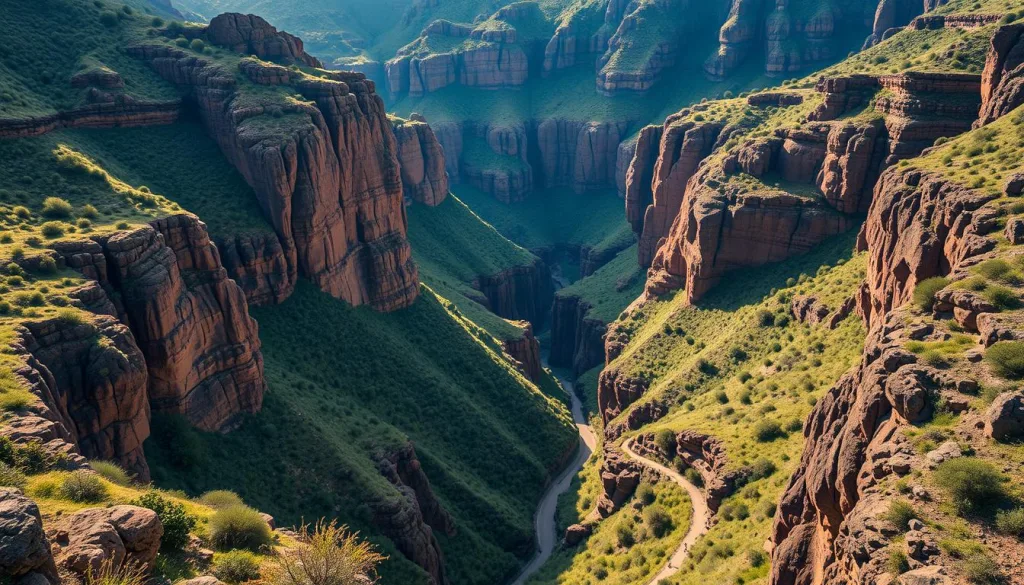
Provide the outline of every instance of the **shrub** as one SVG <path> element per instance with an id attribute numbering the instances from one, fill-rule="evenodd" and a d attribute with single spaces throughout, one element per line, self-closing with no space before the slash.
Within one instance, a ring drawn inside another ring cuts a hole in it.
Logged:
<path id="1" fill-rule="evenodd" d="M 222 581 L 232 585 L 255 580 L 260 578 L 260 566 L 258 558 L 251 552 L 240 550 L 235 550 L 218 555 L 214 562 L 213 575 Z"/>
<path id="2" fill-rule="evenodd" d="M 4 462 L 0 462 L 0 486 L 5 487 L 13 487 L 24 490 L 26 483 L 25 475 L 19 470 L 12 466 Z"/>
<path id="3" fill-rule="evenodd" d="M 169 500 L 156 491 L 150 491 L 136 499 L 132 504 L 155 511 L 165 529 L 161 541 L 161 549 L 168 551 L 179 551 L 184 549 L 189 540 L 189 533 L 196 527 L 197 519 L 188 513 L 182 504 Z"/>
<path id="4" fill-rule="evenodd" d="M 986 350 L 985 358 L 999 376 L 1010 379 L 1017 379 L 1024 378 L 1024 342 L 1018 341 L 1004 341 L 993 344 Z"/>
<path id="5" fill-rule="evenodd" d="M 29 219 L 31 216 L 31 211 L 27 207 L 23 206 L 15 206 L 13 209 L 14 214 L 21 219 Z"/>
<path id="6" fill-rule="evenodd" d="M 632 525 L 628 520 L 624 519 L 618 523 L 615 528 L 616 540 L 619 546 L 627 548 L 632 547 L 635 543 L 635 538 Z"/>
<path id="7" fill-rule="evenodd" d="M 44 199 L 42 213 L 45 217 L 54 218 L 66 218 L 71 216 L 73 209 L 72 205 L 67 201 L 61 198 L 52 196 Z"/>
<path id="8" fill-rule="evenodd" d="M 310 533 L 309 527 L 301 527 L 298 545 L 283 550 L 272 559 L 264 572 L 269 574 L 267 581 L 276 585 L 351 585 L 362 582 L 363 576 L 369 576 L 372 582 L 376 572 L 376 567 L 385 557 L 379 554 L 371 544 L 358 540 L 358 534 L 349 532 L 346 526 L 339 527 L 333 520 L 330 524 L 321 519 Z M 315 567 L 320 570 L 308 570 Z"/>
<path id="9" fill-rule="evenodd" d="M 100 18 L 100 22 L 105 26 L 112 28 L 118 24 L 119 20 L 117 13 L 108 10 L 101 13 Z"/>
<path id="10" fill-rule="evenodd" d="M 654 536 L 660 538 L 666 535 L 672 529 L 672 521 L 671 517 L 665 509 L 659 505 L 653 505 L 645 508 L 643 514 L 644 523 Z"/>
<path id="11" fill-rule="evenodd" d="M 100 475 L 109 481 L 117 485 L 126 486 L 131 483 L 131 479 L 126 471 L 114 462 L 106 461 L 92 461 L 89 466 Z M 72 311 L 77 317 L 78 311 Z"/>
<path id="12" fill-rule="evenodd" d="M 51 221 L 41 224 L 41 233 L 46 237 L 51 239 L 59 237 L 63 235 L 65 230 L 64 223 L 56 221 Z"/>
<path id="13" fill-rule="evenodd" d="M 90 204 L 86 204 L 80 209 L 79 214 L 80 216 L 85 218 L 94 219 L 98 216 L 98 212 L 97 208 Z"/>
<path id="14" fill-rule="evenodd" d="M 972 457 L 962 457 L 943 462 L 934 471 L 934 480 L 937 485 L 946 491 L 957 511 L 962 514 L 974 511 L 986 504 L 994 503 L 1005 495 L 1004 476 L 991 463 Z"/>
<path id="15" fill-rule="evenodd" d="M 962 567 L 965 575 L 970 582 L 982 585 L 996 584 L 1002 582 L 1000 571 L 998 565 L 989 557 L 983 553 L 979 553 L 970 556 L 963 562 Z"/>
<path id="16" fill-rule="evenodd" d="M 766 309 L 762 309 L 757 312 L 757 321 L 760 327 L 768 327 L 774 325 L 774 314 Z"/>
<path id="17" fill-rule="evenodd" d="M 209 526 L 211 540 L 214 545 L 223 550 L 237 548 L 256 550 L 272 542 L 272 535 L 269 526 L 258 511 L 246 506 L 234 505 L 217 511 L 210 519 Z"/>
<path id="18" fill-rule="evenodd" d="M 893 500 L 890 504 L 887 511 L 883 515 L 883 519 L 890 523 L 895 528 L 901 532 L 909 531 L 909 522 L 919 517 L 913 507 L 907 502 L 903 500 Z"/>
<path id="19" fill-rule="evenodd" d="M 655 445 L 671 459 L 675 457 L 676 443 L 675 433 L 668 429 L 662 429 L 656 433 L 654 441 L 655 441 Z"/>
<path id="20" fill-rule="evenodd" d="M 197 38 L 198 39 L 193 39 L 189 45 L 190 49 L 194 51 L 201 52 L 205 48 L 205 44 L 202 40 Z"/>
<path id="21" fill-rule="evenodd" d="M 105 485 L 97 474 L 82 469 L 71 473 L 64 477 L 60 484 L 58 491 L 61 498 L 80 503 L 97 503 L 106 499 L 108 492 Z"/>
<path id="22" fill-rule="evenodd" d="M 652 486 L 648 483 L 641 483 L 637 488 L 635 494 L 636 498 L 645 505 L 649 505 L 654 503 L 656 499 L 656 495 Z"/>
<path id="23" fill-rule="evenodd" d="M 996 525 L 998 530 L 1005 534 L 1014 536 L 1024 540 L 1024 507 L 1019 507 L 1008 511 L 1000 511 L 996 516 Z"/>
<path id="24" fill-rule="evenodd" d="M 748 561 L 752 567 L 760 567 L 766 562 L 767 558 L 764 552 L 756 549 L 752 549 L 747 552 L 747 557 Z"/>
<path id="25" fill-rule="evenodd" d="M 751 480 L 754 481 L 768 477 L 775 473 L 776 469 L 776 465 L 770 460 L 766 458 L 758 458 L 751 466 Z"/>
<path id="26" fill-rule="evenodd" d="M 931 311 L 933 307 L 935 299 L 935 295 L 949 283 L 948 279 L 941 277 L 931 277 L 923 280 L 918 283 L 913 294 L 913 301 L 916 306 L 924 311 Z"/>
<path id="27" fill-rule="evenodd" d="M 789 432 L 798 432 L 802 430 L 803 426 L 803 422 L 798 418 L 794 418 L 789 421 L 786 425 L 786 430 Z"/>
<path id="28" fill-rule="evenodd" d="M 769 442 L 783 436 L 783 431 L 778 422 L 770 420 L 762 420 L 754 425 L 754 438 L 759 442 Z"/>
<path id="29" fill-rule="evenodd" d="M 683 475 L 690 483 L 698 487 L 703 487 L 703 478 L 697 470 L 691 467 L 686 469 Z"/>
<path id="30" fill-rule="evenodd" d="M 782 328 L 787 327 L 790 322 L 790 317 L 786 314 L 781 313 L 774 316 L 774 326 Z"/>
<path id="31" fill-rule="evenodd" d="M 983 295 L 986 299 L 996 307 L 1001 310 L 1013 309 L 1019 306 L 1020 302 L 1016 294 L 1012 289 L 998 285 L 987 287 Z"/>
<path id="32" fill-rule="evenodd" d="M 1010 270 L 1010 266 L 1005 260 L 999 259 L 990 259 L 979 264 L 977 268 L 977 272 L 986 278 L 991 279 L 997 279 Z"/>
<path id="33" fill-rule="evenodd" d="M 893 547 L 889 552 L 889 556 L 887 562 L 887 568 L 890 574 L 895 575 L 899 575 L 909 570 L 910 568 L 907 556 L 903 551 Z"/>
<path id="34" fill-rule="evenodd" d="M 723 390 L 718 390 L 714 395 L 715 400 L 721 404 L 728 404 L 729 400 L 727 393 Z"/>
<path id="35" fill-rule="evenodd" d="M 243 500 L 234 492 L 227 490 L 215 490 L 204 493 L 200 498 L 199 501 L 206 506 L 217 509 L 238 505 L 244 505 Z"/>

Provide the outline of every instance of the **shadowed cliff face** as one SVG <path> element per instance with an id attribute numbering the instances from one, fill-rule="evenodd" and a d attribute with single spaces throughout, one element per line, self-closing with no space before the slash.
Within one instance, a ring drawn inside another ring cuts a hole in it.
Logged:
<path id="1" fill-rule="evenodd" d="M 432 129 L 423 119 L 415 117 L 412 121 L 395 124 L 394 129 L 398 148 L 397 157 L 400 164 L 404 195 L 414 201 L 431 206 L 439 205 L 449 194 L 449 184 L 445 161 L 445 154 Z"/>
<path id="2" fill-rule="evenodd" d="M 1024 24 L 1018 23 L 1001 27 L 992 38 L 982 77 L 982 106 L 977 125 L 984 125 L 1008 113 L 1024 102 Z"/>
<path id="3" fill-rule="evenodd" d="M 383 312 L 403 307 L 414 301 L 418 292 L 418 278 L 406 238 L 407 221 L 402 199 L 402 179 L 397 158 L 398 146 L 380 98 L 375 94 L 373 84 L 360 74 L 336 73 L 324 78 L 307 77 L 284 68 L 244 58 L 238 68 L 255 84 L 270 86 L 289 85 L 311 102 L 282 103 L 247 100 L 232 72 L 182 51 L 155 44 L 132 47 L 130 53 L 149 62 L 161 76 L 185 88 L 198 108 L 210 132 L 227 157 L 256 192 L 264 212 L 278 236 L 289 279 L 298 273 L 314 281 L 320 288 L 355 305 L 368 304 Z M 245 282 L 259 282 L 265 271 L 258 263 L 238 267 Z M 287 281 L 257 294 L 260 299 L 279 297 L 293 284 Z M 285 38 L 274 51 L 299 50 Z M 233 260 L 266 258 L 255 253 L 231 255 Z M 275 245 L 261 247 L 275 252 L 274 264 L 280 264 Z M 300 61 L 308 57 L 301 54 L 291 57 Z M 220 31 L 210 41 L 227 34 Z M 255 252 L 259 243 L 250 244 Z"/>

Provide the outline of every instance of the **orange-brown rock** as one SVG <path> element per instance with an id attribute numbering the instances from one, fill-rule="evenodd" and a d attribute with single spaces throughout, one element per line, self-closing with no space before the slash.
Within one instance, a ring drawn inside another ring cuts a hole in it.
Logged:
<path id="1" fill-rule="evenodd" d="M 728 460 L 724 444 L 719 438 L 689 430 L 685 430 L 675 434 L 675 451 L 667 454 L 656 444 L 654 433 L 644 433 L 637 436 L 633 444 L 638 453 L 656 455 L 661 458 L 670 460 L 677 457 L 689 467 L 695 470 L 700 474 L 709 509 L 713 512 L 718 511 L 723 499 L 733 493 L 738 485 L 742 485 L 751 470 L 743 468 L 727 471 Z"/>
<path id="2" fill-rule="evenodd" d="M 978 192 L 946 180 L 941 175 L 912 170 L 901 170 L 894 167 L 884 172 L 876 187 L 874 201 L 858 244 L 858 249 L 871 251 L 868 265 L 865 294 L 859 299 L 858 309 L 869 325 L 893 309 L 909 301 L 918 282 L 930 277 L 948 274 L 967 258 L 992 249 L 996 242 L 980 234 L 978 223 L 988 215 L 981 212 L 982 205 L 996 197 Z"/>
<path id="3" fill-rule="evenodd" d="M 119 505 L 106 508 L 90 508 L 79 511 L 59 523 L 55 530 L 54 545 L 58 552 L 54 555 L 58 565 L 80 576 L 97 575 L 107 562 L 116 569 L 125 566 L 136 566 L 149 570 L 153 568 L 164 530 L 160 520 L 155 512 L 146 508 L 128 505 Z"/>
<path id="4" fill-rule="evenodd" d="M 812 112 L 807 116 L 810 121 L 827 121 L 834 120 L 847 113 L 868 105 L 873 99 L 880 87 L 877 76 L 857 74 L 843 77 L 822 78 L 816 83 L 815 90 L 822 94 L 822 103 Z"/>
<path id="5" fill-rule="evenodd" d="M 652 188 L 654 168 L 657 162 L 663 127 L 652 125 L 641 128 L 634 150 L 634 154 L 629 166 L 625 179 L 625 192 L 626 218 L 638 236 L 643 232 L 644 218 L 648 206 L 653 204 L 653 193 Z"/>
<path id="6" fill-rule="evenodd" d="M 324 67 L 318 60 L 304 52 L 302 40 L 283 31 L 279 31 L 262 18 L 252 14 L 225 13 L 214 17 L 203 32 L 206 39 L 212 44 L 225 47 L 237 53 L 256 56 L 265 59 L 290 63 L 298 63 L 313 67 Z"/>
<path id="7" fill-rule="evenodd" d="M 653 169 L 651 186 L 652 198 L 644 213 L 643 228 L 639 242 L 639 261 L 642 266 L 649 266 L 661 244 L 662 239 L 668 236 L 670 228 L 679 213 L 687 183 L 695 173 L 701 161 L 711 153 L 722 129 L 721 125 L 710 122 L 678 122 L 671 116 L 664 124 L 658 150 L 658 157 Z M 643 173 L 633 176 L 642 181 Z M 637 155 L 643 154 L 638 143 Z"/>
<path id="8" fill-rule="evenodd" d="M 606 424 L 623 412 L 631 405 L 636 402 L 646 393 L 650 381 L 637 376 L 632 376 L 623 372 L 616 367 L 607 367 L 600 373 L 597 392 L 598 408 Z"/>
<path id="9" fill-rule="evenodd" d="M 1000 27 L 991 39 L 982 76 L 981 92 L 982 104 L 977 125 L 983 125 L 989 123 L 1013 110 L 1024 102 L 1024 24 L 1016 23 Z"/>
<path id="10" fill-rule="evenodd" d="M 602 518 L 607 518 L 622 506 L 633 494 L 640 481 L 643 468 L 617 450 L 610 447 L 606 447 L 601 470 L 601 477 L 603 492 L 599 497 L 597 504 L 597 511 Z"/>
<path id="11" fill-rule="evenodd" d="M 45 417 L 32 424 L 29 420 L 19 420 L 5 433 L 17 442 L 37 440 L 45 444 L 54 443 L 53 450 L 64 451 L 62 444 L 74 445 L 80 453 L 92 459 L 116 461 L 142 481 L 149 480 L 149 470 L 143 451 L 143 442 L 150 434 L 150 413 L 147 391 L 148 375 L 143 355 L 129 329 L 112 316 L 98 315 L 91 320 L 78 323 L 57 318 L 41 321 L 27 321 L 20 333 L 20 345 L 29 356 L 26 366 L 32 370 L 20 372 L 42 403 L 36 410 Z M 48 424 L 38 425 L 48 418 Z"/>
<path id="12" fill-rule="evenodd" d="M 62 582 L 51 554 L 51 547 L 44 529 L 38 506 L 18 489 L 13 487 L 0 487 L 0 574 L 19 583 L 38 583 L 56 585 Z"/>
<path id="13" fill-rule="evenodd" d="M 0 118 L 0 138 L 20 138 L 40 135 L 64 128 L 99 128 L 136 127 L 167 124 L 177 121 L 181 112 L 181 100 L 157 101 L 139 100 L 123 93 L 111 94 L 93 88 L 87 95 L 87 104 L 76 108 L 49 115 L 27 118 Z"/>
<path id="14" fill-rule="evenodd" d="M 842 213 L 867 213 L 871 200 L 871 195 L 887 151 L 887 134 L 881 119 L 859 124 L 833 124 L 828 132 L 825 156 L 815 182 L 828 203 Z"/>
<path id="15" fill-rule="evenodd" d="M 408 442 L 402 447 L 379 455 L 377 464 L 378 470 L 398 491 L 398 497 L 373 501 L 369 503 L 373 513 L 373 521 L 407 558 L 422 568 L 427 572 L 431 585 L 447 585 L 449 581 L 446 573 L 443 554 L 434 531 L 453 537 L 457 531 L 453 519 L 433 493 L 428 479 L 417 457 L 412 443 Z"/>
<path id="16" fill-rule="evenodd" d="M 273 233 L 256 233 L 216 239 L 216 246 L 220 254 L 222 262 L 230 277 L 242 289 L 250 306 L 261 306 L 281 303 L 293 293 L 297 278 L 295 260 L 290 261 L 277 235 Z"/>
<path id="17" fill-rule="evenodd" d="M 512 359 L 523 374 L 533 382 L 539 382 L 543 374 L 543 367 L 541 359 L 539 342 L 533 333 L 532 325 L 524 320 L 516 323 L 524 329 L 521 337 L 502 340 L 502 346 L 506 354 Z"/>
<path id="18" fill-rule="evenodd" d="M 227 157 L 255 191 L 263 209 L 280 240 L 286 259 L 297 267 L 295 271 L 316 283 L 323 290 L 354 305 L 368 304 L 383 312 L 411 305 L 418 293 L 418 276 L 406 238 L 407 222 L 403 203 L 396 141 L 381 100 L 363 74 L 334 72 L 328 78 L 299 80 L 294 89 L 313 102 L 251 107 L 238 99 L 234 74 L 182 51 L 162 46 L 143 45 L 130 49 L 131 53 L 149 62 L 163 77 L 187 88 L 202 112 L 207 127 Z"/>
<path id="19" fill-rule="evenodd" d="M 400 166 L 404 194 L 413 200 L 431 206 L 437 206 L 448 196 L 449 188 L 444 152 L 433 131 L 428 124 L 422 121 L 412 120 L 394 124 L 393 129 L 397 142 L 397 156 Z"/>

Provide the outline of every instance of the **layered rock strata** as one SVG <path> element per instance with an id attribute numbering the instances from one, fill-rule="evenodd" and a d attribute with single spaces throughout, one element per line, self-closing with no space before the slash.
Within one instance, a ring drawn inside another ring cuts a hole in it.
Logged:
<path id="1" fill-rule="evenodd" d="M 208 129 L 227 157 L 255 191 L 264 212 L 279 238 L 290 273 L 302 274 L 329 293 L 354 305 L 368 304 L 383 312 L 411 305 L 418 293 L 418 277 L 406 237 L 407 221 L 403 204 L 397 144 L 380 98 L 362 74 L 332 73 L 323 78 L 291 79 L 290 75 L 255 76 L 271 84 L 289 83 L 313 103 L 246 105 L 233 74 L 183 51 L 164 46 L 148 45 L 132 47 L 129 52 L 149 62 L 162 76 L 185 88 L 198 106 Z M 263 69 L 259 62 L 243 60 L 242 67 Z"/>
<path id="2" fill-rule="evenodd" d="M 593 306 L 576 295 L 556 294 L 552 305 L 551 346 L 549 360 L 552 365 L 572 368 L 573 375 L 577 376 L 596 366 L 604 363 L 604 337 L 608 324 L 587 315 Z"/>
<path id="3" fill-rule="evenodd" d="M 414 201 L 431 206 L 439 205 L 447 196 L 449 192 L 448 174 L 445 168 L 445 159 L 444 152 L 433 131 L 425 121 L 414 115 L 413 120 L 394 124 L 393 128 L 397 143 L 397 156 L 400 167 L 404 195 Z"/>
<path id="4" fill-rule="evenodd" d="M 534 335 L 532 326 L 529 322 L 522 321 L 515 323 L 523 328 L 522 337 L 502 340 L 502 346 L 505 352 L 513 361 L 524 375 L 533 382 L 539 382 L 543 374 L 543 368 L 539 342 Z"/>
<path id="5" fill-rule="evenodd" d="M 549 271 L 543 260 L 537 259 L 529 265 L 512 267 L 493 275 L 479 277 L 472 283 L 473 287 L 481 291 L 486 299 L 486 305 L 492 312 L 507 319 L 527 321 L 538 327 L 542 326 L 551 303 L 553 291 Z"/>
<path id="6" fill-rule="evenodd" d="M 1000 27 L 991 39 L 981 83 L 981 94 L 982 104 L 977 125 L 984 125 L 1008 113 L 1024 103 L 1024 24 L 1018 23 Z"/>

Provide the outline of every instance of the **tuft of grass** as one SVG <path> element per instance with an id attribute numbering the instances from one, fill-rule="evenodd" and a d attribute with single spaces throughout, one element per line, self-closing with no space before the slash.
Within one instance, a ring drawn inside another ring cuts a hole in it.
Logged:
<path id="1" fill-rule="evenodd" d="M 770 442 L 786 435 L 778 421 L 765 419 L 760 421 L 754 425 L 753 434 L 756 441 L 761 442 Z"/>
<path id="2" fill-rule="evenodd" d="M 219 579 L 231 585 L 236 585 L 246 582 L 260 579 L 260 565 L 259 558 L 251 552 L 243 550 L 233 550 L 217 555 L 214 560 L 213 575 Z"/>
<path id="3" fill-rule="evenodd" d="M 44 199 L 42 207 L 42 216 L 54 219 L 65 219 L 71 217 L 73 210 L 72 204 L 66 200 L 58 197 L 51 196 Z"/>
<path id="4" fill-rule="evenodd" d="M 202 504 L 215 509 L 220 509 L 228 507 L 244 505 L 242 498 L 232 491 L 228 490 L 213 490 L 203 494 L 199 499 Z"/>
<path id="5" fill-rule="evenodd" d="M 998 530 L 1004 534 L 1015 536 L 1020 539 L 1024 539 L 1024 507 L 1019 507 L 1012 510 L 998 512 L 996 516 L 996 526 Z"/>
<path id="6" fill-rule="evenodd" d="M 108 490 L 98 474 L 83 470 L 79 470 L 66 475 L 61 481 L 58 488 L 58 497 L 78 503 L 96 503 L 104 501 L 108 496 Z"/>
<path id="7" fill-rule="evenodd" d="M 979 585 L 995 585 L 1002 582 L 1002 576 L 998 564 L 990 558 L 987 554 L 979 553 L 971 556 L 964 560 L 962 566 L 965 575 L 969 582 Z"/>
<path id="8" fill-rule="evenodd" d="M 889 573 L 893 575 L 899 575 L 909 570 L 910 568 L 909 561 L 906 554 L 898 548 L 894 547 L 890 549 L 886 565 Z"/>
<path id="9" fill-rule="evenodd" d="M 13 487 L 24 490 L 26 484 L 26 477 L 20 470 L 4 462 L 0 462 L 0 486 L 5 487 Z"/>
<path id="10" fill-rule="evenodd" d="M 1007 310 L 1016 308 L 1020 306 L 1020 300 L 1016 292 L 1012 289 L 999 285 L 994 285 L 986 288 L 982 295 L 999 310 Z"/>
<path id="11" fill-rule="evenodd" d="M 1006 496 L 1005 476 L 989 462 L 973 457 L 962 457 L 943 462 L 934 470 L 933 481 L 946 492 L 957 512 L 962 515 L 972 513 L 987 505 L 993 504 Z"/>
<path id="12" fill-rule="evenodd" d="M 299 530 L 299 542 L 294 546 L 284 549 L 270 561 L 267 571 L 270 577 L 268 581 L 277 585 L 343 585 L 364 582 L 368 579 L 372 583 L 376 581 L 376 567 L 387 558 L 380 554 L 372 544 L 360 540 L 357 533 L 350 532 L 346 526 L 339 526 L 336 521 L 328 522 L 320 520 L 314 527 L 304 526 Z"/>
<path id="13" fill-rule="evenodd" d="M 273 540 L 270 527 L 257 510 L 241 505 L 234 505 L 217 511 L 210 519 L 209 528 L 211 541 L 217 549 L 226 550 L 239 548 L 256 551 L 263 547 L 271 544 Z"/>
<path id="14" fill-rule="evenodd" d="M 916 511 L 910 503 L 904 500 L 893 500 L 883 516 L 883 518 L 901 532 L 906 532 L 909 528 L 909 522 L 919 517 Z"/>
<path id="15" fill-rule="evenodd" d="M 993 344 L 985 351 L 985 359 L 999 376 L 1009 379 L 1019 379 L 1024 378 L 1024 341 L 1004 341 Z"/>
<path id="16" fill-rule="evenodd" d="M 923 280 L 916 285 L 913 295 L 913 303 L 923 311 L 931 311 L 934 304 L 936 294 L 950 283 L 947 278 L 941 277 L 932 277 Z"/>
<path id="17" fill-rule="evenodd" d="M 92 461 L 89 466 L 98 474 L 112 483 L 122 486 L 130 485 L 132 479 L 127 472 L 116 463 L 108 461 Z"/>

